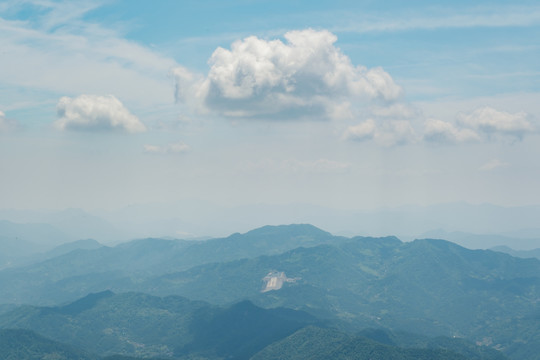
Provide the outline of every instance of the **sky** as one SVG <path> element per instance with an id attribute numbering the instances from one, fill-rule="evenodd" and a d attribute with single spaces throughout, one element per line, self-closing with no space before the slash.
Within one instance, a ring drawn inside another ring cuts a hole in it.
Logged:
<path id="1" fill-rule="evenodd" d="M 536 1 L 275 1 L 236 0 L 228 1 L 165 1 L 111 0 L 95 1 L 3 0 L 0 7 L 0 207 L 19 209 L 116 209 L 135 204 L 172 203 L 195 199 L 222 206 L 301 203 L 340 209 L 361 209 L 460 202 L 514 206 L 540 204 L 540 137 L 540 3 Z"/>

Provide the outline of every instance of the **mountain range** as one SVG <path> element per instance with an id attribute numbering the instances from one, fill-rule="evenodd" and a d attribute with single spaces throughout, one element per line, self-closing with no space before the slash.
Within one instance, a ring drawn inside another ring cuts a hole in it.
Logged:
<path id="1" fill-rule="evenodd" d="M 246 300 L 227 307 L 220 307 L 175 296 L 161 298 L 138 293 L 115 294 L 109 291 L 89 295 L 67 305 L 52 307 L 23 307 L 0 316 L 0 327 L 13 329 L 0 331 L 0 359 L 26 359 L 43 358 L 70 359 L 124 358 L 117 355 L 148 358 L 203 359 L 328 359 L 354 359 L 377 358 L 384 359 L 499 360 L 506 359 L 500 352 L 460 340 L 448 338 L 426 338 L 412 334 L 395 334 L 387 331 L 367 329 L 359 334 L 351 335 L 333 328 L 331 322 L 321 320 L 305 312 L 283 308 L 263 309 Z"/>
<path id="2" fill-rule="evenodd" d="M 227 357 L 276 356 L 268 346 L 278 349 L 295 348 L 292 344 L 308 335 L 285 339 L 309 326 L 336 331 L 321 336 L 331 338 L 345 334 L 337 348 L 328 346 L 327 358 L 345 358 L 370 344 L 360 332 L 367 328 L 382 329 L 390 334 L 411 333 L 417 336 L 439 336 L 456 341 L 468 341 L 514 359 L 540 360 L 540 313 L 537 306 L 540 295 L 540 260 L 533 258 L 519 258 L 497 251 L 467 249 L 445 240 L 427 239 L 404 242 L 393 236 L 379 238 L 334 236 L 312 225 L 265 226 L 242 234 L 236 233 L 228 237 L 201 241 L 172 240 L 151 238 L 132 241 L 115 246 L 69 246 L 57 256 L 25 266 L 0 270 L 0 328 L 23 327 L 58 342 L 64 342 L 100 356 L 112 355 L 184 357 L 194 355 L 211 358 Z M 407 348 L 424 348 L 441 355 L 440 351 L 427 345 L 431 341 L 401 342 L 385 342 L 374 338 L 381 351 L 396 351 L 404 356 L 415 356 L 401 350 Z M 255 336 L 265 324 L 271 324 L 274 318 L 284 320 L 275 329 L 289 329 L 263 341 Z M 243 350 L 239 343 L 232 347 L 240 352 L 232 355 L 222 348 L 235 343 L 234 330 L 244 337 L 253 333 L 253 342 Z M 242 314 L 249 314 L 266 320 L 254 320 L 259 330 L 241 325 Z M 269 291 L 261 292 L 273 274 L 279 274 L 282 284 Z M 198 320 L 168 333 L 157 329 L 170 329 L 165 323 L 188 324 L 186 316 Z M 470 358 L 466 353 L 452 350 L 451 356 Z M 219 345 L 215 339 L 233 337 Z M 239 324 L 233 331 L 223 324 Z M 201 334 L 213 334 L 208 340 Z"/>

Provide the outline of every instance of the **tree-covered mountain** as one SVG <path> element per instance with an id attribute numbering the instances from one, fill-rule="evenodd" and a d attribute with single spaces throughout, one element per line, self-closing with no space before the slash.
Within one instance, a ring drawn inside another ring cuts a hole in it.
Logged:
<path id="1" fill-rule="evenodd" d="M 21 329 L 5 329 L 0 331 L 0 360 L 94 360 L 98 360 L 98 357 L 77 349 L 72 346 L 66 345 L 43 337 L 38 335 L 32 331 Z"/>
<path id="2" fill-rule="evenodd" d="M 111 248 L 107 247 L 91 250 L 77 250 L 32 266 L 0 271 L 1 301 L 7 303 L 55 304 L 73 300 L 88 293 L 111 289 L 117 292 L 136 291 L 160 296 L 175 295 L 225 306 L 248 299 L 258 306 L 266 308 L 282 307 L 305 311 L 318 317 L 337 321 L 342 329 L 357 330 L 367 327 L 380 327 L 424 334 L 463 337 L 501 350 L 514 359 L 540 359 L 540 315 L 537 305 L 540 294 L 540 261 L 536 259 L 520 259 L 502 253 L 484 250 L 469 250 L 443 240 L 418 240 L 404 243 L 396 238 L 337 237 L 309 225 L 270 226 L 225 238 L 197 242 L 153 239 L 138 240 Z M 265 277 L 272 271 L 280 275 L 283 286 L 262 293 Z M 180 351 L 179 344 L 169 351 Z"/>
<path id="3" fill-rule="evenodd" d="M 505 254 L 482 250 L 469 250 L 443 240 L 419 240 L 405 244 L 394 238 L 372 239 L 360 238 L 308 248 L 298 248 L 281 254 L 199 266 L 183 272 L 164 275 L 140 284 L 140 289 L 163 295 L 174 293 L 195 299 L 225 303 L 247 298 L 264 307 L 281 306 L 304 310 L 319 316 L 339 319 L 356 327 L 378 326 L 394 329 L 413 330 L 421 333 L 465 337 L 502 349 L 511 356 L 517 347 L 531 359 L 540 359 L 540 343 L 537 338 L 540 328 L 540 323 L 531 321 L 539 316 L 537 302 L 540 297 L 540 261 L 533 259 L 518 259 Z M 280 290 L 261 293 L 262 279 L 271 270 L 284 271 L 287 276 L 298 280 L 284 285 Z M 511 325 L 514 329 L 513 336 L 505 330 Z"/>
<path id="4" fill-rule="evenodd" d="M 277 254 L 301 246 L 308 247 L 344 239 L 330 234 L 310 225 L 291 225 L 289 226 L 268 226 L 242 234 L 234 234 L 226 238 L 203 241 L 194 241 L 151 239 L 136 240 L 113 247 L 104 246 L 94 249 L 78 249 L 33 265 L 0 271 L 0 286 L 4 291 L 0 293 L 0 303 L 16 303 L 51 304 L 73 300 L 90 292 L 96 292 L 108 289 L 124 290 L 133 288 L 133 284 L 150 277 L 187 269 L 202 264 L 254 257 L 266 254 Z"/>
<path id="5" fill-rule="evenodd" d="M 199 301 L 191 301 L 181 297 L 170 297 L 160 298 L 138 293 L 115 294 L 107 291 L 101 293 L 91 294 L 67 305 L 55 307 L 39 307 L 23 306 L 0 316 L 0 328 L 19 328 L 32 330 L 56 341 L 61 341 L 86 351 L 106 355 L 119 354 L 149 357 L 154 356 L 179 357 L 196 354 L 213 358 L 231 358 L 246 359 L 266 346 L 291 334 L 295 331 L 307 325 L 321 323 L 318 319 L 306 313 L 289 309 L 262 309 L 246 301 L 227 307 L 218 307 Z"/>
<path id="6" fill-rule="evenodd" d="M 361 336 L 348 334 L 331 328 L 331 322 L 320 320 L 308 313 L 284 308 L 264 309 L 244 301 L 225 307 L 218 307 L 202 302 L 196 302 L 174 296 L 162 298 L 136 293 L 115 294 L 109 291 L 89 295 L 67 305 L 54 307 L 39 307 L 23 306 L 0 317 L 0 327 L 20 330 L 6 330 L 5 339 L 18 335 L 17 341 L 10 345 L 2 345 L 12 353 L 16 347 L 33 354 L 58 353 L 69 350 L 74 357 L 48 357 L 52 359 L 94 359 L 90 352 L 111 359 L 127 359 L 126 356 L 151 358 L 198 359 L 229 359 L 233 360 L 262 359 L 308 359 L 312 358 L 363 359 L 370 353 L 370 358 L 392 359 L 497 360 L 506 359 L 499 352 L 466 342 L 447 338 L 431 339 L 411 334 L 397 336 L 379 329 L 375 332 L 367 330 Z M 384 339 L 408 339 L 398 346 L 397 341 L 390 343 Z M 38 333 L 52 340 L 37 336 L 34 332 Z M 434 342 L 440 346 L 428 346 Z"/>
<path id="7" fill-rule="evenodd" d="M 381 360 L 483 360 L 503 360 L 507 358 L 497 351 L 459 342 L 449 338 L 444 338 L 446 344 L 437 346 L 398 347 L 394 344 L 383 343 L 365 336 L 354 336 L 332 329 L 325 329 L 310 326 L 302 329 L 282 340 L 270 345 L 254 356 L 251 360 L 323 360 L 327 359 L 344 360 L 362 360 L 366 359 Z M 421 337 L 409 336 L 416 339 Z M 443 342 L 441 337 L 438 341 Z"/>

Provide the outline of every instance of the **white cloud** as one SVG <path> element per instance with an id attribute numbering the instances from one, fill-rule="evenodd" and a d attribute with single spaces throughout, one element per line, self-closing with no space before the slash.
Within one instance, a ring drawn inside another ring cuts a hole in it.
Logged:
<path id="1" fill-rule="evenodd" d="M 152 145 L 148 144 L 144 145 L 144 150 L 146 153 L 155 154 L 166 154 L 183 153 L 187 152 L 190 148 L 188 145 L 182 142 L 177 142 L 179 143 L 173 143 L 166 146 L 162 146 Z"/>
<path id="2" fill-rule="evenodd" d="M 436 119 L 430 119 L 425 122 L 424 140 L 431 142 L 452 143 L 458 143 L 475 141 L 479 141 L 480 137 L 477 133 L 470 129 L 457 129 L 452 123 Z"/>
<path id="3" fill-rule="evenodd" d="M 509 163 L 503 162 L 497 159 L 493 159 L 488 162 L 480 167 L 479 168 L 480 171 L 491 171 L 498 168 L 509 166 Z"/>
<path id="4" fill-rule="evenodd" d="M 524 112 L 509 113 L 497 110 L 491 107 L 481 107 L 468 114 L 461 113 L 457 115 L 457 122 L 453 123 L 436 119 L 428 119 L 424 124 L 424 140 L 436 143 L 457 143 L 483 141 L 481 142 L 500 140 L 505 137 L 517 139 L 521 139 L 526 135 L 534 133 L 537 131 L 531 120 L 531 116 Z"/>
<path id="5" fill-rule="evenodd" d="M 344 134 L 344 138 L 351 140 L 357 141 L 361 141 L 373 139 L 375 135 L 376 131 L 376 127 L 375 122 L 371 119 L 369 119 L 364 122 L 350 127 L 346 130 Z"/>
<path id="6" fill-rule="evenodd" d="M 57 111 L 59 119 L 55 122 L 55 126 L 59 129 L 64 130 L 87 131 L 121 131 L 131 133 L 141 132 L 146 131 L 146 127 L 137 117 L 130 113 L 116 97 L 112 96 L 81 95 L 75 98 L 62 97 L 57 104 Z"/>
<path id="7" fill-rule="evenodd" d="M 0 113 L 0 131 L 5 131 L 9 129 L 9 125 L 6 118 L 5 119 L 5 115 L 1 110 Z"/>
<path id="8" fill-rule="evenodd" d="M 469 114 L 460 114 L 458 117 L 458 121 L 460 125 L 474 129 L 487 135 L 494 134 L 510 136 L 521 139 L 527 134 L 535 132 L 535 129 L 528 116 L 525 112 L 511 113 L 496 110 L 490 107 L 483 107 L 476 110 Z"/>
<path id="9" fill-rule="evenodd" d="M 10 131 L 16 128 L 17 127 L 17 123 L 13 120 L 9 119 L 7 119 L 4 112 L 0 111 L 0 132 L 5 132 Z"/>
<path id="10" fill-rule="evenodd" d="M 404 145 L 406 144 L 416 142 L 416 135 L 414 129 L 409 121 L 405 120 L 396 120 L 384 121 L 377 123 L 372 119 L 369 119 L 364 122 L 347 128 L 343 135 L 344 139 L 355 141 L 362 141 L 373 140 L 378 144 L 384 146 Z"/>
<path id="11" fill-rule="evenodd" d="M 486 27 L 492 28 L 501 27 L 526 27 L 540 24 L 540 8 L 536 6 L 517 6 L 511 2 L 511 6 L 499 6 L 492 4 L 488 6 L 473 6 L 464 10 L 454 7 L 433 7 L 431 11 L 425 11 L 419 16 L 418 11 L 406 14 L 400 12 L 397 17 L 390 16 L 378 17 L 367 16 L 363 14 L 353 13 L 340 14 L 342 18 L 354 19 L 347 21 L 347 25 L 336 26 L 336 31 L 345 32 L 367 33 L 372 32 L 396 32 L 410 30 L 429 30 L 449 28 L 463 28 Z"/>
<path id="12" fill-rule="evenodd" d="M 164 148 L 155 145 L 145 144 L 144 146 L 144 150 L 145 152 L 154 154 L 165 153 Z"/>
<path id="13" fill-rule="evenodd" d="M 284 35 L 286 42 L 279 40 L 265 40 L 252 36 L 233 43 L 230 50 L 221 47 L 215 50 L 209 61 L 211 67 L 206 77 L 197 77 L 181 66 L 173 71 L 176 81 L 176 100 L 190 104 L 199 103 L 199 108 L 211 110 L 225 117 L 283 119 L 302 118 L 329 119 L 349 116 L 350 105 L 372 101 L 393 102 L 402 95 L 402 89 L 394 83 L 390 75 L 380 68 L 368 69 L 362 66 L 354 66 L 346 55 L 333 44 L 338 40 L 335 35 L 325 30 L 319 31 L 309 29 L 298 31 L 290 31 Z"/>
<path id="14" fill-rule="evenodd" d="M 189 146 L 187 144 L 180 142 L 179 143 L 169 144 L 167 148 L 167 151 L 170 153 L 181 153 L 185 152 L 189 150 Z"/>

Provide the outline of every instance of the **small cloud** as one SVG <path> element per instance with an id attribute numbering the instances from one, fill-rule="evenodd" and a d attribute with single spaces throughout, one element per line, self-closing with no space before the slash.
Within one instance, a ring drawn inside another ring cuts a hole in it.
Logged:
<path id="1" fill-rule="evenodd" d="M 284 166 L 291 169 L 295 171 L 300 171 L 298 170 L 320 173 L 339 172 L 344 171 L 350 168 L 351 164 L 349 163 L 341 162 L 322 158 L 314 161 L 310 161 L 288 160 L 283 162 Z"/>
<path id="2" fill-rule="evenodd" d="M 511 164 L 504 162 L 503 162 L 497 159 L 493 159 L 488 162 L 480 167 L 479 168 L 480 171 L 491 171 L 498 168 L 505 167 L 509 166 Z"/>
<path id="3" fill-rule="evenodd" d="M 376 131 L 376 126 L 374 120 L 370 119 L 357 125 L 351 126 L 345 131 L 344 136 L 345 139 L 356 141 L 361 141 L 370 140 L 374 138 Z"/>
<path id="4" fill-rule="evenodd" d="M 55 126 L 59 129 L 63 130 L 80 131 L 118 131 L 130 133 L 142 132 L 146 131 L 146 127 L 137 117 L 130 113 L 118 99 L 113 96 L 81 95 L 75 98 L 62 97 L 57 104 L 57 111 L 59 119 L 55 122 Z"/>
<path id="5" fill-rule="evenodd" d="M 164 153 L 164 148 L 158 146 L 145 144 L 144 147 L 144 151 L 147 153 L 151 153 L 155 154 Z"/>
<path id="6" fill-rule="evenodd" d="M 363 104 L 370 102 L 390 103 L 402 96 L 402 89 L 394 83 L 393 78 L 380 67 L 369 69 L 360 65 L 352 65 L 350 58 L 334 45 L 338 37 L 326 30 L 307 29 L 287 32 L 284 36 L 285 40 L 266 40 L 253 36 L 234 42 L 230 49 L 216 48 L 209 61 L 210 69 L 206 76 L 198 76 L 183 67 L 178 67 L 172 71 L 176 84 L 176 100 L 194 106 L 201 111 L 211 111 L 228 118 L 249 118 L 282 120 L 293 119 L 333 119 L 350 117 L 350 104 Z"/>
<path id="7" fill-rule="evenodd" d="M 173 154 L 184 153 L 189 151 L 190 147 L 186 144 L 182 142 L 174 143 L 165 146 L 161 146 L 146 144 L 144 146 L 144 152 L 151 154 Z"/>
<path id="8" fill-rule="evenodd" d="M 403 145 L 417 141 L 416 138 L 415 132 L 410 122 L 406 120 L 388 120 L 382 121 L 377 124 L 373 119 L 369 119 L 364 122 L 347 128 L 342 137 L 347 140 L 358 141 L 362 142 L 363 141 L 374 140 L 378 145 L 387 146 Z"/>
<path id="9" fill-rule="evenodd" d="M 425 122 L 424 140 L 436 143 L 461 143 L 466 142 L 479 141 L 480 137 L 477 133 L 470 129 L 458 129 L 451 123 L 436 119 L 430 119 Z"/>
<path id="10" fill-rule="evenodd" d="M 181 143 L 176 143 L 168 145 L 167 150 L 167 152 L 172 153 L 183 153 L 188 151 L 189 150 L 189 146 L 187 144 L 180 142 Z"/>
<path id="11" fill-rule="evenodd" d="M 17 128 L 17 123 L 13 120 L 7 119 L 4 113 L 5 112 L 0 111 L 0 133 L 3 132 L 7 132 L 13 130 Z"/>
<path id="12" fill-rule="evenodd" d="M 529 118 L 528 114 L 524 112 L 510 113 L 499 111 L 490 107 L 483 107 L 476 110 L 469 114 L 460 114 L 458 117 L 458 121 L 460 125 L 473 129 L 488 135 L 492 134 L 516 137 L 516 138 L 521 139 L 527 134 L 535 132 L 535 129 Z"/>

